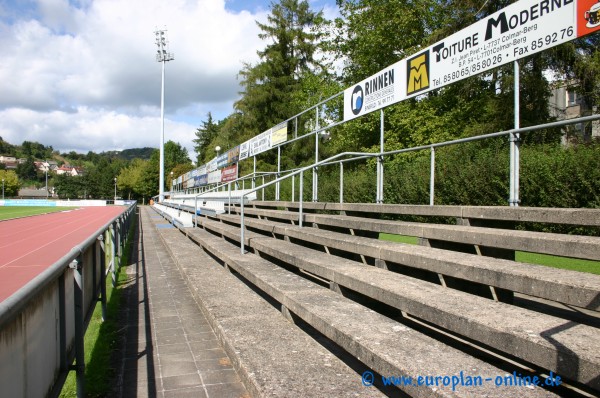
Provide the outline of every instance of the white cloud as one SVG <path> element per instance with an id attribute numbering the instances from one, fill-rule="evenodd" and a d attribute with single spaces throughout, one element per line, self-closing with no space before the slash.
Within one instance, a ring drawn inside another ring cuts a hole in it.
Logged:
<path id="1" fill-rule="evenodd" d="M 210 110 L 219 119 L 230 113 L 239 91 L 237 76 L 243 61 L 256 62 L 256 49 L 262 47 L 255 20 L 265 20 L 266 13 L 234 12 L 226 10 L 224 0 L 173 1 L 145 0 L 108 0 L 80 1 L 77 6 L 66 0 L 37 0 L 37 8 L 28 8 L 21 19 L 16 5 L 3 5 L 0 11 L 0 44 L 4 50 L 0 70 L 0 136 L 16 145 L 25 140 L 37 141 L 61 151 L 74 150 L 84 152 L 147 146 L 158 147 L 159 133 L 161 66 L 155 59 L 154 29 L 167 27 L 171 50 L 175 55 L 175 60 L 166 64 L 165 124 L 166 140 L 173 139 L 190 149 L 195 130 Z"/>
<path id="2" fill-rule="evenodd" d="M 259 31 L 255 21 L 265 22 L 271 0 L 21 0 L 17 2 L 0 3 L 0 44 L 3 53 L 0 72 L 0 137 L 13 144 L 20 144 L 25 140 L 36 141 L 60 151 L 97 152 L 147 146 L 158 147 L 160 135 L 160 101 L 161 65 L 155 58 L 154 30 L 166 28 L 174 60 L 166 63 L 165 98 L 165 141 L 172 140 L 187 148 L 192 159 L 194 132 L 210 111 L 217 120 L 229 115 L 240 90 L 237 75 L 244 62 L 256 63 L 256 51 L 265 46 L 258 37 Z M 337 13 L 333 0 L 310 0 L 314 10 L 324 9 L 325 16 L 332 19 Z"/>

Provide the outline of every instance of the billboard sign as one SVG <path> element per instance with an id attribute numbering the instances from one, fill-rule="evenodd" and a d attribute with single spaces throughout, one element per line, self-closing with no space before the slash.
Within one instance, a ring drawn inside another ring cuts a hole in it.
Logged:
<path id="1" fill-rule="evenodd" d="M 476 75 L 547 49 L 600 30 L 600 6 L 597 0 L 521 0 L 440 41 L 412 56 L 396 63 L 344 91 L 344 121 L 350 120 L 381 108 Z"/>

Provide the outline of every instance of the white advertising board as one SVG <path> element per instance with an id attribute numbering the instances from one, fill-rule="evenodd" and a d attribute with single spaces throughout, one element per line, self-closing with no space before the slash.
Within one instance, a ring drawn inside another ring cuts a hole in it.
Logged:
<path id="1" fill-rule="evenodd" d="M 347 121 L 395 103 L 453 83 L 561 44 L 600 30 L 600 7 L 597 0 L 521 0 L 436 43 L 411 57 L 400 61 L 344 91 L 344 120 Z"/>
<path id="2" fill-rule="evenodd" d="M 249 142 L 249 149 L 248 156 L 254 156 L 267 150 L 271 148 L 271 129 L 270 129 L 252 138 Z"/>

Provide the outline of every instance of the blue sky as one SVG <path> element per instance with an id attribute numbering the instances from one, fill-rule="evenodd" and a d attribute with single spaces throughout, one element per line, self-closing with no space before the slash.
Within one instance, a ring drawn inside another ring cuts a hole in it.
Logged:
<path id="1" fill-rule="evenodd" d="M 210 111 L 217 120 L 229 115 L 240 90 L 237 75 L 244 62 L 257 62 L 256 51 L 265 45 L 258 38 L 257 21 L 265 22 L 271 1 L 256 0 L 0 0 L 0 45 L 4 52 L 0 66 L 0 137 L 13 144 L 21 144 L 24 140 L 40 142 L 62 152 L 73 150 L 79 152 L 114 150 L 148 146 L 158 147 L 160 134 L 160 98 L 161 64 L 155 61 L 154 30 L 166 28 L 170 50 L 175 56 L 174 61 L 166 63 L 165 94 L 165 139 L 175 141 L 186 147 L 192 158 L 194 133 Z M 333 17 L 337 15 L 335 0 L 310 0 L 311 8 L 324 11 L 326 16 Z"/>

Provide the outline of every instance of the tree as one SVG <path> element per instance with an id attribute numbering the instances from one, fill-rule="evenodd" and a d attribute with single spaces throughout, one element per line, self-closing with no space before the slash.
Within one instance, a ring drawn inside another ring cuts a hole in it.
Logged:
<path id="1" fill-rule="evenodd" d="M 301 110 L 291 109 L 290 104 L 293 93 L 301 88 L 299 82 L 304 73 L 317 71 L 322 68 L 315 56 L 321 34 L 318 29 L 324 22 L 321 12 L 316 13 L 311 10 L 306 0 L 282 0 L 278 3 L 273 3 L 267 24 L 257 23 L 262 32 L 258 37 L 269 42 L 264 51 L 257 51 L 261 61 L 255 65 L 245 64 L 240 74 L 243 88 L 242 97 L 234 106 L 243 116 L 247 127 L 255 134 L 266 130 Z"/>
<path id="2" fill-rule="evenodd" d="M 218 124 L 214 122 L 210 111 L 207 115 L 207 121 L 202 121 L 202 126 L 197 129 L 195 133 L 196 138 L 193 140 L 194 144 L 194 149 L 197 156 L 197 164 L 204 164 L 207 160 L 207 154 L 212 154 L 211 146 L 214 139 L 216 139 L 219 132 L 219 128 Z"/>
<path id="3" fill-rule="evenodd" d="M 14 171 L 10 170 L 0 170 L 0 180 L 2 180 L 4 185 L 4 196 L 7 197 L 16 196 L 20 187 L 18 175 Z"/>
<path id="4" fill-rule="evenodd" d="M 37 180 L 37 173 L 35 165 L 32 157 L 28 157 L 25 162 L 17 165 L 17 174 L 21 180 Z"/>

